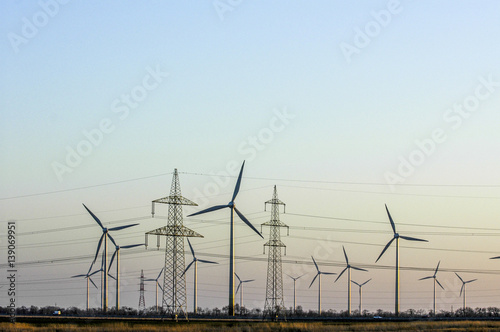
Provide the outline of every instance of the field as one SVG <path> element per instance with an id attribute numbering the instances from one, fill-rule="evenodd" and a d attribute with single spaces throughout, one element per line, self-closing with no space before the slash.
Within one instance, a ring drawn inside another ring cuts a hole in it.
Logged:
<path id="1" fill-rule="evenodd" d="M 115 320 L 111 319 L 107 320 L 82 319 L 72 320 L 44 319 L 19 319 L 20 321 L 14 324 L 6 322 L 0 322 L 0 331 L 83 331 L 87 332 L 110 331 L 171 331 L 176 332 L 207 331 L 211 332 L 232 331 L 291 331 L 381 331 L 490 331 L 500 331 L 500 321 L 421 321 L 402 321 L 396 322 L 390 321 L 348 322 L 344 321 L 326 322 L 315 321 L 307 322 L 269 322 L 253 321 L 249 322 L 243 321 L 192 322 L 150 321 L 135 320 L 131 321 Z"/>

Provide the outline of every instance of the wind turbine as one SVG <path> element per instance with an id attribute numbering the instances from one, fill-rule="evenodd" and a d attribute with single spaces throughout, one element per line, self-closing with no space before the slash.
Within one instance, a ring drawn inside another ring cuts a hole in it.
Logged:
<path id="1" fill-rule="evenodd" d="M 107 293 L 108 291 L 107 254 L 107 241 L 108 237 L 116 247 L 117 245 L 113 238 L 109 233 L 109 231 L 116 231 L 138 225 L 137 223 L 128 225 L 115 227 L 111 228 L 105 228 L 99 219 L 83 204 L 85 208 L 101 228 L 103 232 L 100 238 L 96 252 L 95 257 L 91 265 L 91 269 L 97 258 L 102 243 L 104 239 L 103 263 L 102 270 L 104 271 L 103 294 L 103 298 L 102 309 L 104 312 L 107 311 L 108 305 Z"/>
<path id="2" fill-rule="evenodd" d="M 188 238 L 187 240 L 193 257 L 193 261 L 188 265 L 183 273 L 183 276 L 191 266 L 194 262 L 194 302 L 193 300 L 194 306 L 194 311 L 193 309 L 194 314 L 197 314 L 197 262 L 213 264 L 218 264 L 217 262 L 213 262 L 211 261 L 198 259 L 195 255 L 193 248 Z"/>
<path id="3" fill-rule="evenodd" d="M 462 286 L 460 292 L 460 294 L 461 296 L 463 291 L 463 304 L 464 314 L 465 316 L 466 302 L 466 284 L 469 283 L 476 281 L 478 279 L 476 279 L 465 281 L 455 272 L 455 273 L 462 283 Z M 499 258 L 500 258 L 500 257 L 496 257 Z"/>
<path id="4" fill-rule="evenodd" d="M 237 286 L 236 294 L 240 289 L 240 313 L 241 315 L 243 304 L 243 283 L 246 283 L 254 281 L 254 279 L 248 280 L 241 280 L 239 276 L 235 273 L 235 275 L 239 281 L 238 288 Z"/>
<path id="5" fill-rule="evenodd" d="M 101 271 L 98 270 L 90 274 L 90 271 L 85 274 L 81 274 L 72 276 L 71 278 L 84 277 L 86 278 L 87 284 L 87 288 L 86 307 L 87 312 L 89 309 L 89 281 L 93 284 L 96 289 L 98 289 L 97 285 L 94 282 L 90 277 L 95 274 Z"/>
<path id="6" fill-rule="evenodd" d="M 343 250 L 346 262 L 346 267 L 338 276 L 335 281 L 336 282 L 341 277 L 343 273 L 347 270 L 348 274 L 348 314 L 351 315 L 351 268 L 356 270 L 368 272 L 366 269 L 358 268 L 350 265 L 348 259 L 344 246 L 343 245 Z"/>
<path id="7" fill-rule="evenodd" d="M 309 287 L 310 288 L 318 276 L 319 276 L 318 280 L 319 284 L 318 289 L 318 313 L 320 316 L 321 312 L 321 276 L 322 274 L 329 275 L 334 275 L 337 273 L 324 272 L 320 271 L 318 266 L 316 262 L 315 261 L 313 256 L 311 256 L 317 271 L 317 273 L 313 279 Z"/>
<path id="8" fill-rule="evenodd" d="M 163 292 L 164 292 L 162 287 L 160 285 L 158 281 L 161 275 L 164 270 L 164 267 L 163 267 L 158 275 L 156 279 L 149 279 L 143 280 L 147 282 L 150 281 L 155 281 L 156 283 L 156 309 L 157 313 L 159 311 L 158 300 L 158 288 L 160 288 L 163 294 Z"/>
<path id="9" fill-rule="evenodd" d="M 418 280 L 433 279 L 434 279 L 434 291 L 433 298 L 434 296 L 433 308 L 434 316 L 436 313 L 436 282 L 444 291 L 444 288 L 437 279 L 437 277 L 436 277 L 440 263 L 440 261 L 439 261 L 434 273 L 432 276 L 425 277 Z"/>
<path id="10" fill-rule="evenodd" d="M 244 222 L 255 232 L 262 238 L 263 238 L 262 234 L 258 232 L 258 231 L 248 220 L 236 207 L 234 201 L 239 191 L 241 182 L 242 174 L 245 162 L 243 162 L 237 181 L 231 201 L 225 205 L 220 205 L 214 206 L 198 212 L 192 214 L 187 217 L 198 215 L 218 210 L 225 208 L 231 208 L 230 223 L 230 252 L 229 275 L 229 298 L 228 313 L 230 316 L 234 316 L 234 294 L 235 296 L 234 287 L 234 267 L 235 263 L 234 252 L 234 211 L 238 215 L 243 222 Z"/>
<path id="11" fill-rule="evenodd" d="M 361 316 L 362 314 L 362 287 L 366 284 L 372 279 L 370 277 L 370 279 L 361 284 L 360 284 L 356 282 L 351 280 L 352 283 L 356 284 L 359 288 L 359 312 Z"/>
<path id="12" fill-rule="evenodd" d="M 116 310 L 119 310 L 120 306 L 120 272 L 120 249 L 127 249 L 136 247 L 145 245 L 143 244 L 135 244 L 131 245 L 121 246 L 115 245 L 115 251 L 113 254 L 109 264 L 108 273 L 111 268 L 113 262 L 116 255 L 117 261 L 116 266 Z"/>
<path id="13" fill-rule="evenodd" d="M 376 262 L 380 259 L 385 252 L 394 240 L 396 240 L 396 263 L 395 270 L 396 274 L 395 281 L 395 314 L 398 315 L 400 307 L 400 300 L 399 277 L 399 240 L 400 238 L 405 240 L 414 241 L 428 242 L 429 241 L 416 238 L 399 235 L 396 231 L 395 223 L 392 218 L 386 204 L 385 206 L 390 222 L 394 235 L 394 236 L 387 244 L 377 259 Z"/>
<path id="14" fill-rule="evenodd" d="M 304 276 L 305 274 L 302 275 L 298 277 L 293 277 L 287 274 L 285 275 L 289 276 L 292 280 L 293 278 L 294 288 L 294 294 L 293 298 L 294 298 L 293 304 L 294 312 L 296 312 L 296 280 L 297 280 Z"/>

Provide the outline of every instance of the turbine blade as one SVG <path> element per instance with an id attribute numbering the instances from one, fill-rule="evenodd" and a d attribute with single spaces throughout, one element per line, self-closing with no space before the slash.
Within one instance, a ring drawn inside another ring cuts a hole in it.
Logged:
<path id="1" fill-rule="evenodd" d="M 437 279 L 435 279 L 438 285 L 444 290 L 444 288 L 441 284 Z"/>
<path id="2" fill-rule="evenodd" d="M 381 253 L 377 259 L 376 262 L 380 259 L 385 252 L 392 243 L 394 241 L 395 237 L 393 237 L 386 245 Z"/>
<path id="3" fill-rule="evenodd" d="M 314 264 L 318 272 L 319 272 L 319 268 L 316 262 L 315 261 L 314 257 L 312 256 L 311 255 Z"/>
<path id="4" fill-rule="evenodd" d="M 239 283 L 236 291 L 235 294 L 237 294 L 239 290 L 241 285 L 242 285 L 242 284 L 241 280 L 240 283 Z"/>
<path id="5" fill-rule="evenodd" d="M 368 272 L 368 270 L 352 266 L 350 266 L 351 268 L 357 270 L 361 271 Z"/>
<path id="6" fill-rule="evenodd" d="M 455 272 L 456 276 L 459 278 L 462 283 L 464 282 L 462 278 Z"/>
<path id="7" fill-rule="evenodd" d="M 435 277 L 437 273 L 439 268 L 440 262 L 441 261 L 439 261 L 434 274 Z"/>
<path id="8" fill-rule="evenodd" d="M 116 278 L 110 274 L 108 272 L 108 276 L 113 279 L 116 280 Z"/>
<path id="9" fill-rule="evenodd" d="M 91 278 L 89 277 L 90 282 L 93 284 L 96 289 L 98 288 Z"/>
<path id="10" fill-rule="evenodd" d="M 347 268 L 348 267 L 344 268 L 340 274 L 338 276 L 334 282 L 338 282 L 337 281 L 343 274 L 347 269 Z"/>
<path id="11" fill-rule="evenodd" d="M 158 286 L 162 292 L 163 294 L 164 291 L 161 285 L 158 283 Z"/>
<path id="12" fill-rule="evenodd" d="M 99 270 L 97 270 L 92 273 L 88 275 L 88 277 L 92 276 L 97 273 L 101 271 Z"/>
<path id="13" fill-rule="evenodd" d="M 434 276 L 429 276 L 427 277 L 421 278 L 418 280 L 424 280 L 434 278 Z"/>
<path id="14" fill-rule="evenodd" d="M 237 278 L 240 282 L 241 284 L 241 280 L 240 277 L 236 274 L 238 273 L 234 273 Z"/>
<path id="15" fill-rule="evenodd" d="M 182 274 L 181 277 L 184 275 L 195 261 L 193 260 L 186 268 Z"/>
<path id="16" fill-rule="evenodd" d="M 338 273 L 324 272 L 320 272 L 320 274 L 329 275 L 335 275 Z"/>
<path id="17" fill-rule="evenodd" d="M 362 284 L 360 285 L 362 286 L 366 284 L 373 279 L 371 278 L 369 279 Z"/>
<path id="18" fill-rule="evenodd" d="M 240 171 L 235 188 L 233 194 L 231 201 L 231 202 L 235 202 L 234 201 L 239 191 L 241 182 L 242 174 L 245 162 L 246 161 L 244 161 L 241 167 Z"/>
<path id="19" fill-rule="evenodd" d="M 319 274 L 319 270 L 318 272 L 313 279 L 309 286 L 309 288 L 310 288 L 318 276 Z"/>
<path id="20" fill-rule="evenodd" d="M 251 282 L 256 280 L 254 279 L 250 279 L 252 280 L 245 280 L 241 282 L 246 283 Z"/>
<path id="21" fill-rule="evenodd" d="M 472 280 L 467 281 L 464 283 L 470 283 L 475 281 L 479 279 L 474 279 Z"/>
<path id="22" fill-rule="evenodd" d="M 163 267 L 158 275 L 159 276 L 155 279 L 158 280 L 159 279 L 161 275 L 164 270 L 164 267 Z"/>
<path id="23" fill-rule="evenodd" d="M 143 281 L 147 282 L 152 281 L 156 281 L 156 279 L 146 279 Z"/>
<path id="24" fill-rule="evenodd" d="M 216 262 L 205 260 L 198 259 L 199 262 L 206 263 L 214 264 L 218 264 L 220 263 Z"/>
<path id="25" fill-rule="evenodd" d="M 103 230 L 104 228 L 104 227 L 98 218 L 85 206 L 86 205 L 82 203 L 85 208 L 93 218 L 99 225 Z"/>
<path id="26" fill-rule="evenodd" d="M 112 266 L 112 264 L 117 253 L 118 249 L 116 250 L 115 250 L 111 258 L 108 270 L 108 274 Z"/>
<path id="27" fill-rule="evenodd" d="M 103 233 L 100 238 L 97 248 L 96 254 L 94 259 L 89 270 L 91 269 L 94 263 L 95 263 L 99 253 L 99 251 L 102 243 L 103 237 L 107 234 Z"/>
<path id="28" fill-rule="evenodd" d="M 210 212 L 222 209 L 230 206 L 228 205 L 217 205 L 203 210 L 189 215 L 186 217 L 189 217 L 202 214 L 209 212 Z"/>
<path id="29" fill-rule="evenodd" d="M 352 280 L 350 281 L 355 284 L 360 287 L 362 286 L 356 282 Z"/>
<path id="30" fill-rule="evenodd" d="M 343 245 L 343 250 L 345 258 L 347 264 L 349 264 L 348 259 L 344 246 Z"/>
<path id="31" fill-rule="evenodd" d="M 136 224 L 125 225 L 123 226 L 119 226 L 107 229 L 110 231 L 116 231 L 124 229 L 138 225 L 138 223 L 134 223 Z"/>
<path id="32" fill-rule="evenodd" d="M 72 278 L 83 277 L 87 277 L 87 274 L 78 274 L 80 275 L 76 275 L 69 277 Z"/>
<path id="33" fill-rule="evenodd" d="M 193 258 L 195 258 L 195 254 L 192 246 L 189 240 L 189 238 L 187 238 L 187 241 L 189 246 L 192 253 Z"/>
<path id="34" fill-rule="evenodd" d="M 390 221 L 392 229 L 393 229 L 393 233 L 396 234 L 396 231 L 395 224 L 392 218 L 388 209 L 387 205 L 385 203 L 385 207 Z"/>
<path id="35" fill-rule="evenodd" d="M 251 228 L 262 238 L 263 238 L 262 234 L 247 220 L 245 216 L 243 216 L 235 206 L 233 206 L 234 210 L 241 219 Z"/>
<path id="36" fill-rule="evenodd" d="M 145 244 L 133 244 L 135 245 L 131 245 L 121 246 L 120 249 L 127 249 L 135 247 L 143 246 Z"/>
<path id="37" fill-rule="evenodd" d="M 428 242 L 428 240 L 420 239 L 411 237 L 403 236 L 400 235 L 400 238 L 411 241 L 417 241 L 424 242 Z"/>
<path id="38" fill-rule="evenodd" d="M 120 248 L 119 247 L 116 243 L 114 239 L 109 233 L 105 233 L 109 238 L 113 244 L 114 244 L 116 248 Z"/>
<path id="39" fill-rule="evenodd" d="M 489 259 L 500 259 L 500 256 L 495 256 L 497 257 L 492 257 Z"/>
<path id="40" fill-rule="evenodd" d="M 465 287 L 465 283 L 463 283 L 461 288 L 459 296 L 461 296 L 464 288 Z"/>

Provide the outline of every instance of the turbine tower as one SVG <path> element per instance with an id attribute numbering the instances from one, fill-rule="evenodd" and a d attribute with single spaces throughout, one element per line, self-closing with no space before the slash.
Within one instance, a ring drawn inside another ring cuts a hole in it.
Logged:
<path id="1" fill-rule="evenodd" d="M 237 293 L 239 289 L 240 293 L 240 314 L 241 316 L 243 305 L 243 283 L 246 283 L 254 281 L 254 279 L 248 280 L 241 280 L 239 276 L 235 273 L 235 275 L 237 278 L 239 282 L 238 286 L 236 290 L 236 294 Z"/>
<path id="2" fill-rule="evenodd" d="M 262 232 L 262 226 L 270 226 L 270 232 L 269 241 L 264 246 L 264 255 L 265 253 L 265 247 L 269 246 L 268 255 L 267 284 L 266 287 L 266 297 L 264 309 L 264 316 L 268 315 L 273 318 L 278 318 L 279 313 L 283 312 L 284 315 L 286 309 L 284 304 L 282 267 L 281 248 L 284 248 L 284 253 L 286 256 L 286 246 L 281 240 L 280 231 L 281 227 L 285 227 L 289 229 L 287 225 L 280 221 L 279 214 L 279 206 L 282 204 L 285 210 L 285 203 L 278 199 L 278 196 L 276 187 L 275 185 L 272 199 L 265 202 L 265 211 L 267 204 L 271 204 L 271 221 L 261 224 L 261 234 Z"/>
<path id="3" fill-rule="evenodd" d="M 399 275 L 399 240 L 400 238 L 405 240 L 414 241 L 429 242 L 425 240 L 400 235 L 396 232 L 395 224 L 392 218 L 386 204 L 385 206 L 389 219 L 394 235 L 392 239 L 388 242 L 376 261 L 377 262 L 382 256 L 394 240 L 396 240 L 396 256 L 395 275 L 396 273 L 395 280 L 395 315 L 399 315 L 400 305 L 400 298 Z"/>
<path id="4" fill-rule="evenodd" d="M 295 314 L 296 312 L 296 280 L 297 280 L 304 276 L 305 274 L 302 275 L 298 277 L 293 277 L 287 274 L 293 281 L 294 285 L 293 300 L 293 309 Z"/>
<path id="5" fill-rule="evenodd" d="M 120 247 L 121 246 L 116 245 L 115 248 L 115 252 L 114 252 L 110 261 L 109 267 L 107 271 L 109 275 L 109 270 L 110 270 L 115 257 L 116 255 L 116 308 L 117 312 L 120 308 L 120 249 L 127 249 L 136 247 L 144 245 L 145 244 L 135 244 L 133 245 L 128 245 Z"/>
<path id="6" fill-rule="evenodd" d="M 138 310 L 139 312 L 145 310 L 145 306 L 144 287 L 144 274 L 142 269 L 141 268 L 140 286 L 140 292 Z"/>
<path id="7" fill-rule="evenodd" d="M 167 226 L 162 227 L 146 233 L 146 247 L 148 235 L 157 235 L 157 245 L 159 250 L 160 242 L 160 236 L 166 236 L 166 243 L 164 273 L 162 308 L 166 307 L 166 312 L 171 315 L 176 319 L 182 311 L 187 318 L 186 282 L 184 274 L 185 267 L 184 244 L 184 237 L 204 237 L 183 225 L 182 205 L 198 206 L 197 204 L 183 197 L 182 197 L 177 169 L 174 169 L 173 178 L 169 196 L 152 201 L 152 215 L 154 218 L 155 210 L 155 203 L 168 204 L 168 217 Z"/>
<path id="8" fill-rule="evenodd" d="M 234 267 L 235 263 L 234 252 L 234 211 L 239 216 L 241 220 L 262 238 L 263 238 L 262 234 L 258 232 L 258 231 L 248 220 L 236 207 L 234 201 L 239 191 L 241 182 L 242 174 L 245 162 L 243 162 L 237 181 L 233 194 L 231 201 L 225 205 L 220 205 L 214 206 L 190 215 L 188 217 L 202 214 L 213 211 L 219 210 L 225 208 L 231 208 L 230 221 L 230 251 L 229 274 L 229 297 L 228 312 L 229 316 L 234 316 L 234 298 L 235 294 L 234 287 Z"/>
<path id="9" fill-rule="evenodd" d="M 163 294 L 163 289 L 160 285 L 158 281 L 161 275 L 164 270 L 164 268 L 162 268 L 156 279 L 148 279 L 144 280 L 147 282 L 151 281 L 155 281 L 156 289 L 156 309 L 157 313 L 159 311 L 158 298 L 158 288 L 160 288 Z"/>
<path id="10" fill-rule="evenodd" d="M 461 297 L 463 291 L 463 306 L 464 314 L 465 316 L 466 304 L 466 284 L 469 283 L 476 281 L 478 279 L 476 279 L 465 281 L 455 272 L 455 273 L 462 283 L 462 286 L 460 291 L 460 295 Z"/>
<path id="11" fill-rule="evenodd" d="M 350 265 L 348 259 L 344 246 L 343 245 L 343 250 L 346 262 L 346 267 L 338 276 L 335 281 L 336 282 L 341 277 L 343 273 L 347 270 L 348 280 L 348 315 L 351 315 L 351 268 L 357 270 L 367 272 L 367 270 L 361 268 L 355 267 Z"/>
<path id="12" fill-rule="evenodd" d="M 370 279 L 361 284 L 358 283 L 354 281 L 350 281 L 355 284 L 359 287 L 359 314 L 362 315 L 362 287 L 366 284 L 372 279 L 370 277 Z"/>
<path id="13" fill-rule="evenodd" d="M 99 219 L 83 204 L 85 208 L 101 228 L 103 233 L 100 238 L 94 259 L 89 270 L 90 271 L 98 256 L 101 245 L 104 242 L 102 267 L 101 268 L 104 275 L 102 283 L 102 308 L 103 312 L 106 312 L 108 308 L 108 277 L 107 254 L 108 248 L 107 239 L 109 238 L 116 247 L 116 243 L 113 238 L 109 233 L 109 231 L 116 231 L 131 227 L 138 225 L 137 223 L 128 225 L 115 227 L 111 228 L 105 228 Z"/>
<path id="14" fill-rule="evenodd" d="M 319 276 L 318 281 L 318 313 L 320 316 L 321 312 L 321 276 L 322 274 L 329 275 L 334 275 L 337 273 L 324 272 L 320 271 L 318 266 L 314 259 L 315 258 L 311 256 L 317 271 L 317 273 L 313 279 L 309 287 L 310 288 L 318 276 Z"/>
<path id="15" fill-rule="evenodd" d="M 425 277 L 418 280 L 434 279 L 433 286 L 434 284 L 433 301 L 433 310 L 434 316 L 436 313 L 436 282 L 444 291 L 444 288 L 437 279 L 437 277 L 436 277 L 440 263 L 440 261 L 439 261 L 434 273 L 432 276 Z"/>
<path id="16" fill-rule="evenodd" d="M 217 262 L 213 262 L 211 261 L 198 259 L 195 255 L 194 251 L 190 242 L 188 238 L 187 240 L 193 257 L 193 260 L 186 268 L 183 274 L 185 274 L 192 265 L 194 262 L 194 299 L 193 304 L 194 308 L 193 310 L 194 314 L 197 314 L 197 262 L 213 264 L 218 264 Z"/>

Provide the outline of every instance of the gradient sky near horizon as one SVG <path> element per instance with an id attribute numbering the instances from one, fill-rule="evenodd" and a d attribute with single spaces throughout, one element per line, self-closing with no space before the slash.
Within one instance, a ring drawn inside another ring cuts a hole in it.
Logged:
<path id="1" fill-rule="evenodd" d="M 256 227 L 270 219 L 263 207 L 275 184 L 287 209 L 280 219 L 290 226 L 290 236 L 282 238 L 288 249 L 282 271 L 291 274 L 309 273 L 298 282 L 297 304 L 316 310 L 317 285 L 307 288 L 315 274 L 311 254 L 325 270 L 338 273 L 343 269 L 343 244 L 353 265 L 368 268 L 369 273 L 353 272 L 353 281 L 373 279 L 364 289 L 364 308 L 393 310 L 394 247 L 375 265 L 376 259 L 392 235 L 384 204 L 388 206 L 401 234 L 430 240 L 427 244 L 401 242 L 401 310 L 432 308 L 432 283 L 417 280 L 431 274 L 440 260 L 439 279 L 446 289 L 438 294 L 438 310 L 461 307 L 460 284 L 453 271 L 468 279 L 479 278 L 468 286 L 468 304 L 473 307 L 500 306 L 500 262 L 488 259 L 500 254 L 498 216 L 500 197 L 500 130 L 500 3 L 496 1 L 276 1 L 271 3 L 264 1 L 66 1 L 5 1 L 0 12 L 0 109 L 0 242 L 5 249 L 7 220 L 17 220 L 18 305 L 85 306 L 85 281 L 69 277 L 87 271 L 102 232 L 81 205 L 85 203 L 104 223 L 116 226 L 138 221 L 141 225 L 113 234 L 120 245 L 144 242 L 144 232 L 163 226 L 168 209 L 160 206 L 154 219 L 150 215 L 151 201 L 169 194 L 173 169 L 179 169 L 183 195 L 201 206 L 185 208 L 185 215 L 230 199 L 241 163 L 246 160 L 238 206 Z M 199 307 L 227 306 L 228 211 L 222 211 L 183 220 L 186 225 L 206 237 L 191 241 L 200 258 L 219 261 L 219 266 L 199 266 Z M 238 261 L 236 271 L 242 278 L 257 280 L 245 286 L 245 306 L 263 308 L 268 257 L 261 252 L 264 242 L 238 220 L 236 229 Z M 122 252 L 122 306 L 138 307 L 140 269 L 151 279 L 163 268 L 164 253 L 153 246 Z M 336 282 L 323 277 L 323 310 L 346 310 L 346 276 Z M 291 307 L 293 282 L 284 276 L 285 304 Z M 154 284 L 148 284 L 145 305 L 154 305 Z M 192 307 L 192 273 L 187 273 L 188 307 Z M 98 292 L 92 289 L 91 306 L 98 307 Z M 110 306 L 114 305 L 114 281 L 110 281 Z M 6 270 L 6 253 L 2 250 L 0 265 Z M 357 290 L 353 288 L 353 310 L 357 305 Z M 390 187 L 388 176 L 399 181 Z"/>

